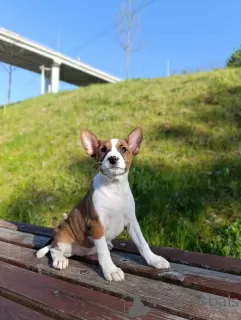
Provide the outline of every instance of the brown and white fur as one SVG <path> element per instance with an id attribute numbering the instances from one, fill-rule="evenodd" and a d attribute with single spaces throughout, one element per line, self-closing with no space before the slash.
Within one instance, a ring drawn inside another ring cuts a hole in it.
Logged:
<path id="1" fill-rule="evenodd" d="M 160 269 L 165 269 L 170 267 L 169 262 L 162 257 L 156 255 L 150 250 L 149 246 L 143 236 L 135 214 L 135 204 L 128 180 L 128 173 L 131 165 L 132 157 L 138 154 L 142 140 L 142 130 L 138 127 L 131 132 L 126 140 L 113 139 L 102 141 L 97 138 L 92 132 L 86 129 L 82 129 L 81 134 L 81 141 L 88 155 L 96 159 L 99 171 L 93 179 L 89 191 L 85 196 L 73 209 L 69 215 L 64 215 L 64 219 L 54 231 L 53 241 L 52 244 L 37 251 L 37 257 L 41 259 L 49 250 L 53 261 L 53 267 L 61 270 L 68 267 L 68 258 L 74 255 L 84 256 L 96 253 L 105 278 L 110 281 L 120 281 L 124 279 L 124 272 L 114 264 L 111 258 L 110 251 L 112 247 L 111 240 L 116 237 L 126 228 L 131 238 L 148 265 Z"/>

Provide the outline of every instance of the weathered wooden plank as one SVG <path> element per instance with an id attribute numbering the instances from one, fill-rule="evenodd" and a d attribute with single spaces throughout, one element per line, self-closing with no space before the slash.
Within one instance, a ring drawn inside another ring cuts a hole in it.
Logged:
<path id="1" fill-rule="evenodd" d="M 7 298 L 11 298 L 40 312 L 58 319 L 82 319 L 86 320 L 99 319 L 127 320 L 132 318 L 127 314 L 133 304 L 129 301 L 125 301 L 113 296 L 108 295 L 98 291 L 94 291 L 90 288 L 83 287 L 64 281 L 17 267 L 6 263 L 1 262 L 0 267 L 1 273 L 0 294 Z M 149 309 L 147 314 L 141 318 L 153 320 L 159 319 L 174 320 L 181 320 L 180 318 Z"/>
<path id="2" fill-rule="evenodd" d="M 118 283 L 110 283 L 104 280 L 99 274 L 99 267 L 71 260 L 69 268 L 63 271 L 56 270 L 50 267 L 48 259 L 45 257 L 41 259 L 36 259 L 34 255 L 35 251 L 31 249 L 21 248 L 10 244 L 0 245 L 0 260 L 20 266 L 31 270 L 67 281 L 96 290 L 102 291 L 121 298 L 125 297 L 131 301 L 134 294 L 139 293 L 143 302 L 150 307 L 158 309 L 177 316 L 189 319 L 202 320 L 206 319 L 213 320 L 237 320 L 241 318 L 241 302 L 230 298 L 215 295 L 177 286 L 177 285 L 166 283 L 129 274 L 125 275 L 125 281 Z"/>
<path id="3" fill-rule="evenodd" d="M 12 230 L 25 232 L 28 233 L 36 234 L 48 237 L 51 237 L 53 232 L 53 229 L 51 228 L 39 226 L 31 224 L 16 222 L 8 221 L 1 219 L 0 220 L 0 227 L 7 228 Z"/>
<path id="4" fill-rule="evenodd" d="M 180 285 L 194 289 L 200 290 L 204 292 L 216 294 L 226 297 L 229 296 L 233 298 L 241 300 L 241 277 L 236 275 L 230 274 L 184 265 L 173 263 L 171 263 L 171 269 L 163 271 L 147 266 L 144 259 L 140 256 L 121 252 L 113 252 L 112 254 L 113 261 L 126 272 L 150 278 Z M 89 257 L 84 259 L 88 263 L 91 259 L 95 260 L 95 257 Z"/>
<path id="5" fill-rule="evenodd" d="M 178 249 L 170 248 L 164 248 L 160 247 L 150 246 L 155 253 L 164 257 L 168 260 L 172 262 L 177 263 L 208 269 L 234 274 L 241 275 L 241 259 L 235 259 L 228 257 L 223 257 L 215 255 L 199 253 L 197 252 L 183 251 Z M 3 220 L 0 220 L 0 227 L 3 227 L 28 233 L 32 233 L 49 237 L 52 235 L 52 229 L 50 228 L 40 227 L 35 225 L 19 223 L 15 222 L 7 222 Z M 131 241 L 117 240 L 113 240 L 114 249 L 123 252 L 130 253 L 139 254 L 137 249 L 135 245 Z M 21 244 L 19 241 L 19 245 Z"/>
<path id="6" fill-rule="evenodd" d="M 173 263 L 171 263 L 171 270 L 160 270 L 149 267 L 141 256 L 120 252 L 112 252 L 111 255 L 115 264 L 125 272 L 149 278 L 176 284 L 209 293 L 217 294 L 225 297 L 229 296 L 232 298 L 241 300 L 241 277 L 236 275 L 230 274 L 184 265 Z M 88 257 L 82 257 L 81 261 L 93 264 L 98 265 L 98 261 L 96 256 L 90 256 Z M 80 259 L 76 258 L 74 259 L 78 260 Z"/>
<path id="7" fill-rule="evenodd" d="M 49 320 L 53 319 L 39 313 L 10 300 L 0 297 L 0 319 L 3 320 Z"/>
<path id="8" fill-rule="evenodd" d="M 119 252 L 113 252 L 111 253 L 114 263 L 121 268 L 125 272 L 150 278 L 178 284 L 187 287 L 199 290 L 204 292 L 216 294 L 226 297 L 230 295 L 231 298 L 236 298 L 241 300 L 241 277 L 237 276 L 213 271 L 179 264 L 171 263 L 171 271 L 161 271 L 147 266 L 143 258 L 137 255 Z M 46 237 L 10 230 L 10 233 L 6 232 L 6 229 L 2 229 L 4 230 L 3 234 L 4 240 L 9 239 L 9 243 L 18 244 L 19 240 L 25 247 L 34 248 L 41 247 L 46 240 Z M 84 257 L 80 259 L 89 263 L 98 265 L 97 256 L 92 256 L 90 257 Z M 1 238 L 1 234 L 2 228 L 0 228 L 0 240 Z"/>
<path id="9" fill-rule="evenodd" d="M 0 227 L 0 241 L 20 245 L 24 247 L 33 248 L 39 248 L 43 246 L 48 242 L 50 238 L 44 236 L 27 233 L 16 231 L 13 230 Z"/>
<path id="10" fill-rule="evenodd" d="M 153 246 L 150 246 L 153 252 L 163 257 L 172 262 L 194 266 L 202 268 L 215 270 L 233 274 L 241 274 L 241 259 L 234 259 L 229 257 L 225 257 L 214 255 L 195 252 L 187 251 L 183 251 L 178 249 L 170 248 L 165 248 Z M 125 241 L 115 240 L 112 242 L 115 250 L 129 253 L 138 254 L 138 251 L 134 243 L 130 241 Z"/>

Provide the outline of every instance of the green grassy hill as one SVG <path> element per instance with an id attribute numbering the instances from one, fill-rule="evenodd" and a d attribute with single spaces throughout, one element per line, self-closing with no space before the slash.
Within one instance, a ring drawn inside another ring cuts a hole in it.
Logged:
<path id="1" fill-rule="evenodd" d="M 130 181 L 136 201 L 137 215 L 146 238 L 152 244 L 232 256 L 241 257 L 241 70 L 230 69 L 196 74 L 170 77 L 165 79 L 139 80 L 128 81 L 114 85 L 95 85 L 79 90 L 44 96 L 18 103 L 0 111 L 0 217 L 2 218 L 55 227 L 62 217 L 62 213 L 71 209 L 78 199 L 84 195 L 95 172 L 93 159 L 88 158 L 80 144 L 79 135 L 81 126 L 92 130 L 101 138 L 117 137 L 124 138 L 136 125 L 141 125 L 144 132 L 144 140 L 140 154 L 135 159 L 130 174 Z"/>

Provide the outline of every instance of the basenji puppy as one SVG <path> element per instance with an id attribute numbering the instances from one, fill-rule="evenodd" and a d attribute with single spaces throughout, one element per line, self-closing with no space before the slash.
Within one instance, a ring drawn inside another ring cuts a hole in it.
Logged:
<path id="1" fill-rule="evenodd" d="M 170 267 L 169 262 L 162 257 L 154 254 L 150 249 L 142 233 L 135 214 L 135 202 L 128 181 L 128 174 L 132 161 L 132 157 L 138 155 L 143 136 L 141 128 L 137 127 L 128 136 L 125 140 L 114 139 L 104 140 L 99 140 L 95 134 L 86 129 L 81 129 L 81 142 L 88 155 L 96 159 L 98 169 L 98 173 L 93 179 L 90 188 L 88 192 L 64 219 L 54 231 L 53 240 L 50 245 L 38 250 L 37 257 L 41 259 L 49 250 L 53 261 L 53 267 L 61 270 L 67 268 L 69 263 L 67 258 L 73 255 L 84 256 L 97 253 L 99 263 L 102 269 L 105 279 L 112 281 L 120 281 L 124 279 L 124 272 L 114 264 L 111 258 L 110 251 L 112 247 L 111 241 L 116 237 L 126 228 L 132 240 L 135 244 L 148 265 L 160 269 L 166 269 Z"/>

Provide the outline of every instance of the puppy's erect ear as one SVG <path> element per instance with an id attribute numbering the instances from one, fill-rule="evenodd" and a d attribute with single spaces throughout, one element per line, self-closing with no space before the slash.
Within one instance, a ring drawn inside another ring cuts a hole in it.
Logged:
<path id="1" fill-rule="evenodd" d="M 95 134 L 90 131 L 87 129 L 81 129 L 81 140 L 83 147 L 84 147 L 87 154 L 92 157 L 96 157 L 99 145 L 100 145 L 100 143 Z"/>
<path id="2" fill-rule="evenodd" d="M 140 149 L 140 147 L 142 140 L 143 136 L 142 129 L 140 127 L 136 127 L 128 136 L 127 141 L 129 147 L 131 151 L 134 156 L 138 154 Z"/>

